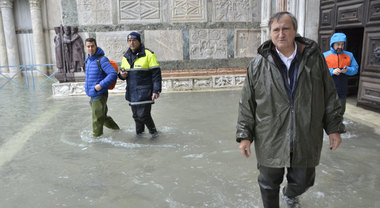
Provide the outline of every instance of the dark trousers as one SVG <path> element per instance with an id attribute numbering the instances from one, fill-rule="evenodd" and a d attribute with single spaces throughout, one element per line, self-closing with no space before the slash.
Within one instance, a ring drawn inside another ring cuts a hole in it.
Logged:
<path id="1" fill-rule="evenodd" d="M 340 111 L 341 116 L 343 116 L 345 112 L 346 108 L 346 98 L 339 98 L 339 101 L 341 105 L 341 113 Z"/>
<path id="2" fill-rule="evenodd" d="M 149 130 L 149 133 L 153 134 L 157 132 L 154 122 L 151 116 L 151 104 L 147 104 L 143 105 L 135 105 L 131 106 L 132 111 L 136 126 L 136 134 L 140 134 L 144 132 L 144 130 L 145 124 Z"/>
<path id="3" fill-rule="evenodd" d="M 279 198 L 280 184 L 282 183 L 284 174 L 285 172 L 285 168 L 273 168 L 261 166 L 259 168 L 260 173 L 258 179 L 259 184 L 264 207 L 267 208 L 279 208 Z M 314 185 L 315 173 L 315 168 L 294 168 L 290 167 L 292 168 L 287 168 L 287 172 L 286 176 L 288 184 L 284 188 L 284 195 L 290 197 L 290 198 L 298 196 L 305 192 L 309 188 Z"/>

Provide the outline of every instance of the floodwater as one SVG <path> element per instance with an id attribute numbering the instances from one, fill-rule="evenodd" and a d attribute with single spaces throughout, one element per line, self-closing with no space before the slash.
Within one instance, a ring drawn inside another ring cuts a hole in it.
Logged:
<path id="1" fill-rule="evenodd" d="M 158 139 L 152 140 L 148 133 L 137 139 L 134 132 L 134 124 L 129 107 L 122 94 L 110 95 L 108 102 L 109 113 L 120 126 L 120 131 L 105 130 L 104 135 L 98 139 L 92 138 L 89 98 L 84 96 L 61 98 L 53 98 L 50 87 L 46 85 L 40 89 L 20 89 L 11 85 L 0 89 L 0 208 L 11 208 L 91 207 L 100 208 L 198 208 L 202 207 L 223 208 L 258 208 L 262 206 L 257 180 L 258 173 L 254 154 L 247 160 L 241 155 L 234 137 L 240 90 L 201 92 L 163 93 L 151 110 L 160 135 Z M 380 174 L 379 135 L 375 134 L 373 129 L 355 121 L 345 120 L 348 133 L 343 135 L 343 142 L 337 152 L 330 152 L 326 135 L 320 166 L 318 166 L 315 185 L 301 197 L 301 205 L 306 208 L 322 207 L 329 208 L 345 208 L 349 207 L 362 208 L 380 207 Z"/>

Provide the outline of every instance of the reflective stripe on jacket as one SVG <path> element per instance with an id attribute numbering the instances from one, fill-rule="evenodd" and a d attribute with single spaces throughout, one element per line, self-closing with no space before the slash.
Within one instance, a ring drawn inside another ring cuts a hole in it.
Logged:
<path id="1" fill-rule="evenodd" d="M 130 105 L 153 104 L 152 98 L 152 93 L 161 93 L 161 71 L 156 57 L 154 53 L 147 49 L 141 44 L 140 49 L 137 53 L 133 54 L 130 49 L 126 52 L 122 60 L 121 69 L 128 71 L 127 84 L 126 89 L 126 93 L 125 97 L 130 103 Z"/>

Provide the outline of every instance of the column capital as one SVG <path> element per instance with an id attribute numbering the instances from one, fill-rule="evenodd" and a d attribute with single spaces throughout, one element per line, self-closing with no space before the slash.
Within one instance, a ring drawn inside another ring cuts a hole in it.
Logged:
<path id="1" fill-rule="evenodd" d="M 0 0 L 0 8 L 13 8 L 13 1 L 15 0 Z"/>
<path id="2" fill-rule="evenodd" d="M 31 8 L 40 8 L 40 4 L 41 0 L 29 0 L 29 5 L 30 3 Z"/>

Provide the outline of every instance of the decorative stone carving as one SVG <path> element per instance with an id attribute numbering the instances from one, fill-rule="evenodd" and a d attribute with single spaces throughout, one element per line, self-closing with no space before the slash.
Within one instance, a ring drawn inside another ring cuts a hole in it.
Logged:
<path id="1" fill-rule="evenodd" d="M 193 81 L 193 86 L 195 89 L 204 88 L 212 88 L 212 81 L 208 78 L 194 78 Z"/>
<path id="2" fill-rule="evenodd" d="M 158 61 L 166 61 L 179 60 L 183 60 L 183 49 L 182 32 L 178 30 L 150 30 L 144 32 L 145 41 L 144 42 L 145 46 L 150 49 L 156 54 Z"/>
<path id="3" fill-rule="evenodd" d="M 190 59 L 209 59 L 207 58 L 220 59 L 227 58 L 227 29 L 197 29 L 195 30 L 190 30 Z"/>
<path id="4" fill-rule="evenodd" d="M 76 72 L 80 72 L 83 65 L 85 59 L 84 46 L 83 40 L 79 34 L 78 33 L 78 27 L 72 27 L 71 29 L 71 33 L 72 55 L 73 71 Z"/>
<path id="5" fill-rule="evenodd" d="M 161 14 L 160 15 L 161 5 L 161 0 L 119 0 L 120 16 L 119 14 L 120 22 L 121 23 L 136 23 L 134 24 L 141 23 L 159 23 Z"/>
<path id="6" fill-rule="evenodd" d="M 213 84 L 215 88 L 231 87 L 235 86 L 235 78 L 234 76 L 230 76 L 226 75 L 227 76 L 214 76 L 213 79 Z"/>
<path id="7" fill-rule="evenodd" d="M 213 5 L 214 11 L 213 15 L 215 23 L 216 22 L 244 22 L 251 21 L 252 17 L 251 7 L 250 2 L 249 0 L 213 0 Z"/>
<path id="8" fill-rule="evenodd" d="M 81 26 L 82 25 L 91 25 L 108 24 L 112 24 L 112 15 L 111 10 L 112 0 L 77 0 L 78 16 L 78 20 Z"/>
<path id="9" fill-rule="evenodd" d="M 98 46 L 99 46 L 104 50 L 105 54 L 110 60 L 114 60 L 116 62 L 121 62 L 123 56 L 127 49 L 128 49 L 127 36 L 130 32 L 124 32 L 100 32 L 96 33 L 97 41 Z"/>
<path id="10" fill-rule="evenodd" d="M 55 49 L 56 62 L 56 66 L 59 70 L 60 72 L 64 72 L 62 71 L 63 67 L 63 44 L 62 40 L 60 27 L 55 27 L 56 36 L 54 37 Z"/>
<path id="11" fill-rule="evenodd" d="M 58 27 L 55 27 L 56 35 L 54 39 L 55 46 L 56 64 L 58 71 L 54 76 L 61 82 L 67 82 L 80 81 L 84 80 L 84 74 L 81 69 L 82 68 L 85 57 L 83 40 L 78 33 L 78 27 L 62 26 Z"/>
<path id="12" fill-rule="evenodd" d="M 257 48 L 256 46 L 260 45 L 261 39 L 261 31 L 259 30 L 236 30 L 235 39 L 235 56 L 236 58 L 243 57 L 252 57 L 256 55 L 257 53 Z"/>
<path id="13" fill-rule="evenodd" d="M 171 9 L 172 13 L 171 17 L 173 22 L 205 22 L 207 21 L 207 17 L 206 13 L 207 9 L 206 4 L 207 6 L 207 0 L 171 0 Z"/>

